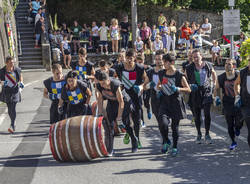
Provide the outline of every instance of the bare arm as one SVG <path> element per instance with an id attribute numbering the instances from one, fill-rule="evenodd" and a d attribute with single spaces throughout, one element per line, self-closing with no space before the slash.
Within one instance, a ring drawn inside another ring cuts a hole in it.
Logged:
<path id="1" fill-rule="evenodd" d="M 102 115 L 103 113 L 103 99 L 102 95 L 98 89 L 96 92 L 97 101 L 98 109 L 98 115 Z"/>
<path id="2" fill-rule="evenodd" d="M 214 90 L 214 93 L 213 94 L 215 98 L 219 93 L 220 85 L 219 87 L 218 79 L 216 82 L 216 86 Z"/>
<path id="3" fill-rule="evenodd" d="M 240 76 L 239 74 L 238 76 L 234 83 L 234 90 L 235 96 L 240 95 L 240 85 L 241 81 Z"/>
<path id="4" fill-rule="evenodd" d="M 86 91 L 87 97 L 86 104 L 89 104 L 90 102 L 90 101 L 92 94 L 89 88 L 87 88 Z"/>
<path id="5" fill-rule="evenodd" d="M 124 108 L 124 102 L 122 93 L 120 87 L 117 89 L 116 96 L 119 103 L 119 107 L 118 111 L 117 120 L 121 120 L 122 118 L 122 116 Z"/>
<path id="6" fill-rule="evenodd" d="M 216 73 L 213 68 L 212 73 L 213 85 L 215 86 L 216 85 L 217 77 Z"/>
<path id="7" fill-rule="evenodd" d="M 191 90 L 189 86 L 185 77 L 183 75 L 181 82 L 183 87 L 178 89 L 180 90 L 178 91 L 182 92 L 191 93 Z"/>
<path id="8" fill-rule="evenodd" d="M 141 85 L 143 85 L 143 89 L 145 89 L 146 86 L 149 82 L 148 76 L 147 75 L 145 71 L 144 70 L 143 77 L 144 83 Z"/>
<path id="9" fill-rule="evenodd" d="M 48 99 L 49 98 L 48 93 L 48 89 L 46 88 L 44 88 L 43 95 L 43 97 Z"/>

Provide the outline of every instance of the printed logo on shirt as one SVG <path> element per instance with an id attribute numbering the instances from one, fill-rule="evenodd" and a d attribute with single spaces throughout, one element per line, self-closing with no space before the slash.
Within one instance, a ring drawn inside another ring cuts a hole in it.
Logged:
<path id="1" fill-rule="evenodd" d="M 234 88 L 234 81 L 225 81 L 224 84 L 225 91 L 226 95 L 231 97 L 235 97 Z"/>
<path id="2" fill-rule="evenodd" d="M 65 84 L 67 82 L 63 81 L 59 81 L 61 82 L 53 82 L 51 83 L 52 93 L 58 96 L 55 98 L 60 99 L 61 98 L 61 94 L 62 88 Z"/>
<path id="3" fill-rule="evenodd" d="M 5 81 L 7 81 L 7 86 L 10 87 L 16 86 L 17 81 L 15 72 L 10 72 L 12 73 L 9 72 L 5 74 Z"/>
<path id="4" fill-rule="evenodd" d="M 135 71 L 131 72 L 123 71 L 122 74 L 122 85 L 123 83 L 126 89 L 130 89 L 135 83 L 136 82 L 136 78 L 137 76 Z"/>
<path id="5" fill-rule="evenodd" d="M 71 104 L 78 104 L 83 101 L 83 97 L 81 92 L 79 88 L 78 88 L 74 91 L 67 91 L 68 98 Z"/>
<path id="6" fill-rule="evenodd" d="M 84 67 L 80 66 L 76 66 L 76 71 L 78 76 L 78 80 L 82 80 L 85 79 L 85 75 L 87 74 L 87 69 L 84 65 Z"/>
<path id="7" fill-rule="evenodd" d="M 102 90 L 102 95 L 111 100 L 117 100 L 116 96 L 109 90 Z"/>
<path id="8" fill-rule="evenodd" d="M 163 77 L 162 82 L 162 89 L 165 95 L 169 96 L 175 93 L 171 88 L 172 85 L 175 85 L 175 78 L 171 78 Z"/>

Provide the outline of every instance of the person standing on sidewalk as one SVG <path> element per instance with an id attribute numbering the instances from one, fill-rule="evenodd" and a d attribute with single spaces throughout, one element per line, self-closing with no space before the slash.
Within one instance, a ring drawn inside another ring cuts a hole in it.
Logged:
<path id="1" fill-rule="evenodd" d="M 120 24 L 120 31 L 122 39 L 122 49 L 123 47 L 126 51 L 128 48 L 128 43 L 130 32 L 129 34 L 130 28 L 130 26 L 128 22 L 128 18 L 126 15 L 123 20 Z"/>
<path id="2" fill-rule="evenodd" d="M 243 122 L 241 121 L 242 117 L 240 110 L 240 108 L 235 107 L 234 104 L 235 98 L 234 87 L 234 83 L 239 74 L 239 73 L 235 71 L 236 63 L 236 61 L 228 58 L 225 64 L 225 72 L 218 76 L 218 79 L 216 85 L 216 90 L 214 90 L 214 104 L 215 106 L 219 106 L 221 104 L 221 100 L 219 96 L 217 96 L 220 92 L 216 92 L 221 88 L 222 89 L 223 97 L 222 101 L 223 105 L 225 118 L 228 126 L 228 133 L 230 137 L 232 142 L 229 148 L 231 150 L 235 150 L 237 146 L 237 144 L 235 140 L 235 135 L 239 137 L 241 126 L 242 128 Z"/>
<path id="3" fill-rule="evenodd" d="M 5 61 L 6 65 L 2 68 L 0 70 L 0 80 L 3 85 L 2 90 L 0 94 L 0 101 L 1 101 L 7 104 L 8 110 L 8 114 L 10 118 L 11 122 L 10 129 L 9 127 L 8 132 L 13 134 L 15 131 L 16 110 L 16 104 L 21 101 L 21 97 L 20 88 L 22 89 L 24 88 L 23 79 L 20 68 L 14 66 L 14 59 L 11 57 L 7 57 Z"/>
<path id="4" fill-rule="evenodd" d="M 245 120 L 248 130 L 248 144 L 250 148 L 250 58 L 248 55 L 248 66 L 242 69 L 236 80 L 234 84 L 235 100 L 235 106 L 239 108 L 240 107 L 242 114 L 243 118 L 241 119 Z M 240 86 L 240 90 L 239 88 Z"/>

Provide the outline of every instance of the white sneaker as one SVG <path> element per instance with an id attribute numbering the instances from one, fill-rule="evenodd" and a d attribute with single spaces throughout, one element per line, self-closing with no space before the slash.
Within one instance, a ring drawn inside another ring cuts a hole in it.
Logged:
<path id="1" fill-rule="evenodd" d="M 107 55 L 108 55 L 108 52 L 104 53 Z"/>

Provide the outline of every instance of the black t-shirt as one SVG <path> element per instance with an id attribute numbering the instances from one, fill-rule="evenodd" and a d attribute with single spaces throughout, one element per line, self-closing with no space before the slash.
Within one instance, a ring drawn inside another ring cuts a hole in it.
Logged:
<path id="1" fill-rule="evenodd" d="M 40 20 L 36 23 L 35 28 L 35 34 L 42 34 L 43 32 L 42 26 L 42 22 Z"/>
<path id="2" fill-rule="evenodd" d="M 128 22 L 122 22 L 120 23 L 121 29 L 125 29 L 126 31 L 121 30 L 121 34 L 128 34 L 129 32 L 129 26 L 130 26 Z"/>
<path id="3" fill-rule="evenodd" d="M 108 71 L 109 77 L 114 77 L 115 73 L 115 69 L 111 68 L 109 68 Z M 98 69 L 97 71 L 96 69 L 95 76 L 97 80 L 101 71 L 102 73 L 102 70 Z"/>
<path id="4" fill-rule="evenodd" d="M 190 64 L 189 61 L 186 61 L 182 63 L 182 68 L 184 72 L 186 71 L 186 67 Z"/>
<path id="5" fill-rule="evenodd" d="M 177 87 L 182 87 L 182 78 L 184 75 L 183 73 L 177 70 L 175 74 L 173 75 L 168 75 L 167 76 L 166 71 L 165 69 L 160 71 L 159 72 L 159 79 L 161 83 L 162 87 L 161 91 L 165 94 L 163 95 L 169 96 L 179 93 L 177 92 L 172 91 L 171 86 L 174 85 Z"/>
<path id="6" fill-rule="evenodd" d="M 118 76 L 120 80 L 124 86 L 126 90 L 132 89 L 131 88 L 135 85 L 141 85 L 143 82 L 143 75 L 145 70 L 143 65 L 137 64 L 136 62 L 134 69 L 130 71 L 126 70 L 123 64 L 121 63 L 122 64 L 118 64 L 115 69 Z"/>
<path id="7" fill-rule="evenodd" d="M 85 65 L 83 66 L 79 65 L 79 62 L 75 62 L 71 64 L 72 68 L 72 69 L 76 71 L 78 75 L 78 80 L 83 80 L 85 78 L 84 75 L 91 75 L 92 67 L 93 69 L 94 64 L 88 61 L 87 61 Z"/>
<path id="8" fill-rule="evenodd" d="M 122 87 L 122 85 L 120 81 L 114 78 L 110 78 L 110 89 L 106 89 L 102 87 L 98 82 L 97 84 L 97 88 L 104 97 L 109 100 L 113 101 L 117 101 L 116 93 L 119 87 L 123 88 Z M 128 94 L 125 92 L 126 91 L 121 89 L 123 97 L 124 102 L 129 100 Z"/>
<path id="9" fill-rule="evenodd" d="M 62 99 L 63 100 L 70 103 L 70 105 L 74 105 L 83 104 L 86 102 L 86 96 L 87 84 L 83 82 L 78 80 L 77 82 L 77 86 L 75 90 L 71 91 L 66 88 L 66 84 L 62 89 L 61 97 Z"/>
<path id="10" fill-rule="evenodd" d="M 60 81 L 55 81 L 54 82 L 53 77 L 51 77 L 43 81 L 45 87 L 47 88 L 48 92 L 56 95 L 57 100 L 61 98 L 62 89 L 66 83 L 66 81 L 64 79 Z"/>

